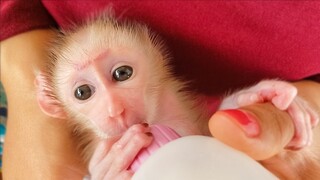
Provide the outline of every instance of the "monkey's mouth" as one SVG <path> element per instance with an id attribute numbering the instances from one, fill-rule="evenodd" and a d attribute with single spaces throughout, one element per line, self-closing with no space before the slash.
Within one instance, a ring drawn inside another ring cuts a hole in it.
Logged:
<path id="1" fill-rule="evenodd" d="M 99 128 L 101 129 L 101 133 L 98 134 L 100 134 L 104 137 L 106 138 L 107 137 L 109 138 L 121 136 L 132 126 L 136 124 L 140 124 L 146 122 L 137 118 L 131 118 L 122 116 L 121 118 L 107 118 L 105 121 L 105 127 Z"/>

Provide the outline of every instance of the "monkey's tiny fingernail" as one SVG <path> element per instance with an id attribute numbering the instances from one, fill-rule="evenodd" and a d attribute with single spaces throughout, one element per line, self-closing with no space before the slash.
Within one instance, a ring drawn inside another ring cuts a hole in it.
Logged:
<path id="1" fill-rule="evenodd" d="M 231 109 L 229 110 L 223 110 L 226 114 L 232 117 L 232 119 L 236 120 L 236 122 L 240 125 L 241 129 L 245 132 L 248 137 L 255 137 L 259 135 L 260 131 L 260 127 L 257 122 L 256 118 L 252 115 L 248 113 L 241 110 L 235 109 Z"/>
<path id="2" fill-rule="evenodd" d="M 149 127 L 149 124 L 147 123 L 143 123 L 141 124 L 145 127 Z"/>
<path id="3" fill-rule="evenodd" d="M 146 135 L 150 137 L 154 135 L 150 132 L 145 132 Z"/>

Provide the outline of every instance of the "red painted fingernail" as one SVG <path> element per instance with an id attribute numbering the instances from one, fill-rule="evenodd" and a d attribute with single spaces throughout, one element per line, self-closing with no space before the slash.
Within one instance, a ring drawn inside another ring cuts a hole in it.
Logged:
<path id="1" fill-rule="evenodd" d="M 254 137 L 258 136 L 260 132 L 260 128 L 256 120 L 253 116 L 246 112 L 239 110 L 233 109 L 229 109 L 231 110 L 222 110 L 222 112 L 223 112 L 230 116 L 235 120 L 237 121 L 241 128 L 246 134 L 249 137 Z"/>

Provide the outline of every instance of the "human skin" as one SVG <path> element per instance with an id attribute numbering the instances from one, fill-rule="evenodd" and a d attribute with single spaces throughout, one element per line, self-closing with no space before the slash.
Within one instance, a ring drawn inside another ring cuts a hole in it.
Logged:
<path id="1" fill-rule="evenodd" d="M 3 164 L 3 175 L 4 179 L 81 179 L 86 173 L 84 166 L 79 160 L 80 155 L 76 152 L 75 145 L 72 140 L 71 136 L 71 132 L 67 127 L 65 121 L 48 117 L 41 112 L 37 103 L 34 82 L 35 76 L 34 69 L 40 69 L 44 68 L 46 58 L 45 49 L 45 44 L 52 35 L 49 30 L 35 30 L 14 36 L 1 42 L 1 82 L 3 83 L 8 99 L 8 116 L 6 138 L 4 149 Z"/>
<path id="2" fill-rule="evenodd" d="M 49 31 L 41 30 L 24 33 L 8 39 L 1 43 L 1 80 L 7 92 L 9 104 L 9 113 L 8 129 L 6 138 L 3 173 L 5 179 L 42 179 L 59 179 L 69 177 L 75 179 L 82 179 L 85 173 L 84 165 L 78 162 L 79 154 L 75 153 L 75 146 L 73 143 L 70 130 L 66 129 L 65 122 L 57 119 L 53 119 L 46 116 L 42 113 L 37 104 L 35 97 L 35 88 L 33 84 L 35 75 L 34 69 L 42 69 L 45 63 L 44 44 L 51 36 Z M 287 119 L 284 121 L 284 132 L 288 126 L 289 135 L 292 135 L 292 129 L 290 117 L 285 113 L 267 104 L 263 104 L 258 106 L 254 105 L 246 109 L 254 114 L 258 114 L 258 122 L 269 121 L 269 116 L 263 116 L 264 112 L 273 113 L 277 114 L 280 119 Z M 319 83 L 299 82 L 297 86 L 301 95 L 319 110 Z M 270 128 L 262 123 L 262 129 L 271 134 L 275 129 Z M 276 166 L 274 169 L 270 168 L 273 172 L 279 171 Z M 310 96 L 308 91 L 312 91 L 315 95 Z M 315 140 L 313 147 L 320 143 Z M 230 119 L 230 117 L 221 114 L 219 115 Z M 282 148 L 279 148 L 279 153 L 282 153 Z M 315 133 L 319 131 L 317 126 Z M 221 128 L 229 128 L 227 127 L 221 126 Z"/>
<path id="3" fill-rule="evenodd" d="M 318 123 L 313 129 L 313 143 L 309 146 L 297 151 L 288 150 L 287 145 L 294 135 L 294 127 L 288 113 L 274 108 L 274 106 L 269 103 L 251 105 L 239 108 L 241 111 L 249 113 L 257 120 L 261 128 L 260 135 L 255 137 L 248 137 L 245 132 L 240 128 L 237 120 L 227 112 L 223 111 L 219 111 L 213 115 L 209 122 L 209 127 L 211 132 L 216 138 L 229 145 L 237 149 L 246 153 L 253 158 L 257 160 L 268 169 L 282 179 L 319 179 L 320 175 L 319 171 L 320 167 L 320 127 Z M 298 82 L 292 83 L 298 90 L 298 96 L 306 100 L 311 107 L 315 110 L 318 122 L 320 115 L 320 84 L 312 81 L 300 81 Z"/>

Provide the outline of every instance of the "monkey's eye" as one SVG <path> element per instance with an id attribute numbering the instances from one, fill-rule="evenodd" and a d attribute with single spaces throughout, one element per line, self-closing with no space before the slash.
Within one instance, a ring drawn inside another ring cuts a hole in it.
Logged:
<path id="1" fill-rule="evenodd" d="M 90 98 L 94 92 L 94 87 L 90 85 L 86 84 L 85 84 L 83 85 L 82 85 L 76 88 L 75 93 L 74 91 L 74 96 L 79 100 L 86 100 Z"/>
<path id="2" fill-rule="evenodd" d="M 113 79 L 116 81 L 124 81 L 128 79 L 132 76 L 133 72 L 133 68 L 129 66 L 125 66 L 127 65 L 119 67 L 118 68 L 114 70 L 113 75 Z"/>

